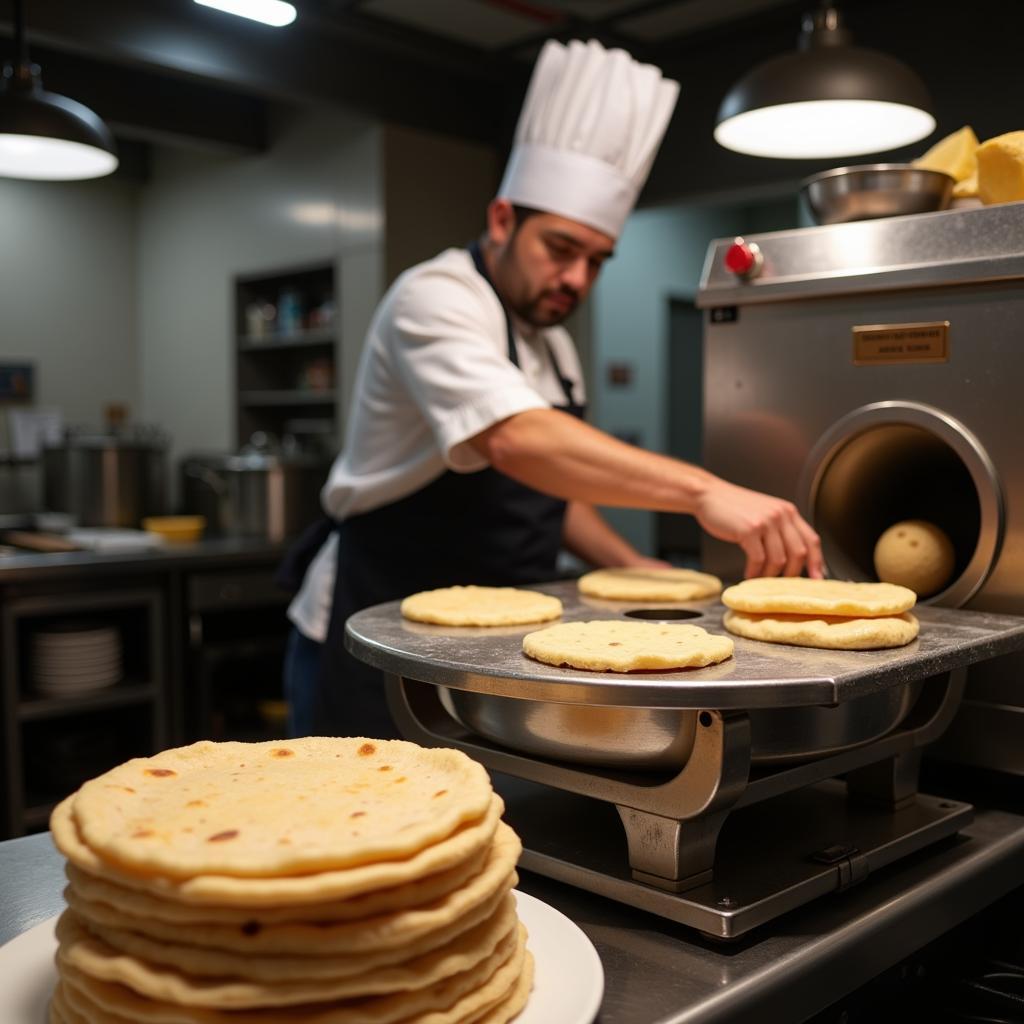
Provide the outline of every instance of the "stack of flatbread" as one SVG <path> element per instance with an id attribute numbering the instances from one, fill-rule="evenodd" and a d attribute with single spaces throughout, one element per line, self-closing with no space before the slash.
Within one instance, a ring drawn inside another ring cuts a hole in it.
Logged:
<path id="1" fill-rule="evenodd" d="M 55 809 L 51 822 L 55 843 L 68 859 L 67 910 L 58 922 L 58 983 L 51 1006 L 51 1024 L 486 1024 L 503 1024 L 517 1015 L 530 993 L 533 967 L 512 894 L 521 842 L 499 819 L 503 809 L 484 768 L 457 750 L 424 748 L 402 741 L 315 738 L 272 743 L 201 743 L 126 763 L 89 782 Z"/>
<path id="2" fill-rule="evenodd" d="M 753 640 L 829 649 L 862 650 L 898 647 L 911 642 L 919 633 L 919 621 L 909 610 L 916 602 L 916 594 L 906 587 L 890 584 L 780 577 L 748 579 L 725 590 L 721 599 L 728 609 L 723 619 L 724 626 L 734 634 Z"/>

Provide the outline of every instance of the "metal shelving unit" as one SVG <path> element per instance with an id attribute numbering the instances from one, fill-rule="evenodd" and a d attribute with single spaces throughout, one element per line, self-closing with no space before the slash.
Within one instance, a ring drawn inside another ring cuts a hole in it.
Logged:
<path id="1" fill-rule="evenodd" d="M 258 431 L 281 439 L 288 433 L 300 438 L 308 430 L 310 417 L 316 420 L 315 441 L 336 436 L 338 391 L 338 329 L 336 272 L 333 263 L 325 262 L 242 276 L 234 280 L 237 444 L 244 445 Z"/>

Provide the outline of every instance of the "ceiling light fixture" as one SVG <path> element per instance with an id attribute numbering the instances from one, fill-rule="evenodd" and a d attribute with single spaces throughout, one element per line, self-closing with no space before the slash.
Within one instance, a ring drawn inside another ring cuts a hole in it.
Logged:
<path id="1" fill-rule="evenodd" d="M 200 5 L 263 23 L 275 27 L 282 27 L 292 23 L 296 18 L 297 14 L 295 6 L 282 0 L 194 0 Z"/>
<path id="2" fill-rule="evenodd" d="M 41 180 L 69 180 L 93 178 L 111 173 L 118 165 L 115 142 L 109 129 L 94 112 L 80 103 L 42 88 L 39 67 L 29 61 L 26 44 L 22 0 L 14 0 L 14 25 L 15 59 L 4 65 L 0 85 L 0 176 Z"/>
<path id="3" fill-rule="evenodd" d="M 826 0 L 816 13 L 805 15 L 797 52 L 777 56 L 755 67 L 731 88 L 719 106 L 714 137 L 724 147 L 745 154 L 766 157 L 805 159 L 838 157 L 885 151 L 918 141 L 936 129 L 928 92 L 918 76 L 903 63 L 882 53 L 850 45 L 850 33 L 841 26 L 837 9 Z"/>

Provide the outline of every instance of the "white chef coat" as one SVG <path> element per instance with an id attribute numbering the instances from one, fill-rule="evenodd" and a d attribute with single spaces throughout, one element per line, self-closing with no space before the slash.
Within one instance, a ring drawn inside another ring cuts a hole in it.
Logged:
<path id="1" fill-rule="evenodd" d="M 582 373 L 574 344 L 564 327 L 534 328 L 512 318 L 520 367 L 509 361 L 505 312 L 491 285 L 477 272 L 467 249 L 450 249 L 402 274 L 388 291 L 373 317 L 361 355 L 346 431 L 346 446 L 334 462 L 320 499 L 327 514 L 338 520 L 399 500 L 431 483 L 446 471 L 472 472 L 487 468 L 487 461 L 466 442 L 486 428 L 519 412 L 563 404 L 566 398 L 548 350 L 553 354 L 558 368 L 573 384 L 573 396 L 579 405 L 585 401 Z M 302 588 L 289 607 L 288 616 L 304 635 L 321 643 L 327 637 L 338 541 L 333 533 L 309 566 Z"/>

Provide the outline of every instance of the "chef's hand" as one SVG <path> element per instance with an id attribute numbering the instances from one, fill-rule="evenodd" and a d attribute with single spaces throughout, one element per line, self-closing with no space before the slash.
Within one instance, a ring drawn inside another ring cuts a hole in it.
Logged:
<path id="1" fill-rule="evenodd" d="M 715 538 L 738 544 L 746 554 L 745 577 L 768 576 L 798 576 L 805 566 L 810 577 L 823 578 L 824 571 L 820 539 L 791 502 L 715 479 L 699 497 L 695 515 L 702 528 Z"/>

